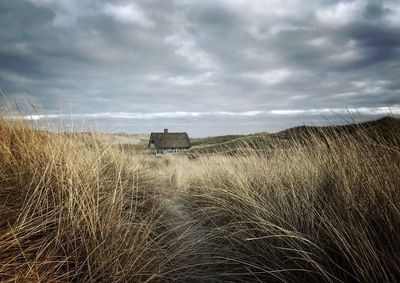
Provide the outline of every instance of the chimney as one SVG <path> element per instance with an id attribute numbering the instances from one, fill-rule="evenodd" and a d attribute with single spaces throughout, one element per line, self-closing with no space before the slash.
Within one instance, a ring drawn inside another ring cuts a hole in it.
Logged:
<path id="1" fill-rule="evenodd" d="M 164 129 L 164 134 L 167 134 L 168 133 L 168 129 Z"/>

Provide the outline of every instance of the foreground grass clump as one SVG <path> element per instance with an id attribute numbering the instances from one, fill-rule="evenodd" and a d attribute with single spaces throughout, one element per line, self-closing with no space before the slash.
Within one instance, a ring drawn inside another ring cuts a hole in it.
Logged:
<path id="1" fill-rule="evenodd" d="M 400 282 L 400 121 L 391 118 L 369 125 L 346 127 L 345 131 L 329 128 L 308 130 L 301 128 L 280 134 L 257 136 L 255 141 L 236 144 L 235 151 L 156 158 L 105 141 L 94 134 L 57 134 L 34 130 L 21 123 L 0 120 L 0 282 Z"/>
<path id="2" fill-rule="evenodd" d="M 252 154 L 247 151 L 238 156 L 200 157 L 195 161 L 201 174 L 194 173 L 187 186 L 188 190 L 183 199 L 186 205 L 186 212 L 196 225 L 196 231 L 203 231 L 208 243 L 199 243 L 199 250 L 206 252 L 208 266 L 203 265 L 194 276 L 205 281 L 304 282 L 400 282 L 400 153 L 398 141 L 400 127 L 388 129 L 387 136 L 394 139 L 382 139 L 360 128 L 357 135 L 338 135 L 321 133 L 312 137 L 308 142 L 294 141 L 282 151 L 277 150 L 261 154 Z"/>
<path id="3" fill-rule="evenodd" d="M 145 281 L 158 278 L 173 254 L 167 250 L 171 234 L 164 224 L 166 210 L 162 202 L 160 180 L 151 175 L 148 168 L 143 168 L 140 158 L 130 157 L 111 147 L 98 141 L 95 136 L 85 138 L 54 134 L 32 130 L 19 123 L 12 123 L 1 120 L 0 125 L 0 281 L 5 282 L 27 281 L 56 282 L 65 281 L 90 282 Z"/>

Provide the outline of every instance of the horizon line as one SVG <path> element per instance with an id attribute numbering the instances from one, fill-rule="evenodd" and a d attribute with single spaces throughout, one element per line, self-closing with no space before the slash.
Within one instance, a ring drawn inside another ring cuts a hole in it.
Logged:
<path id="1" fill-rule="evenodd" d="M 400 115 L 400 105 L 397 104 L 389 106 L 363 107 L 326 108 L 300 109 L 277 109 L 265 111 L 261 110 L 240 111 L 236 112 L 232 111 L 207 111 L 203 112 L 199 111 L 182 111 L 160 112 L 107 112 L 85 113 L 74 113 L 66 114 L 62 113 L 58 114 L 39 114 L 17 115 L 5 116 L 6 119 L 12 119 L 16 120 L 20 119 L 37 121 L 35 120 L 68 119 L 129 119 L 148 120 L 160 118 L 167 118 L 171 119 L 176 118 L 190 118 L 213 117 L 247 117 L 266 116 L 270 115 L 275 116 L 315 116 L 352 114 L 369 115 Z"/>

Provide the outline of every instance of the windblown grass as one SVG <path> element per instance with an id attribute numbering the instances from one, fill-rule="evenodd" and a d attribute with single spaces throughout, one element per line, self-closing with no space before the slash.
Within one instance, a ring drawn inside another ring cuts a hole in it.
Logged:
<path id="1" fill-rule="evenodd" d="M 145 281 L 156 279 L 173 255 L 168 249 L 170 232 L 163 224 L 166 211 L 162 201 L 161 180 L 152 174 L 149 169 L 142 166 L 140 157 L 129 156 L 105 144 L 101 144 L 94 136 L 81 141 L 78 136 L 74 138 L 31 130 L 21 123 L 0 122 L 0 277 L 2 282 L 13 281 L 46 281 L 106 282 Z"/>
<path id="2" fill-rule="evenodd" d="M 5 282 L 172 282 L 398 282 L 400 278 L 400 160 L 399 140 L 400 129 L 396 123 L 384 132 L 373 134 L 361 127 L 351 134 L 332 131 L 313 132 L 304 139 L 292 136 L 268 146 L 268 150 L 259 151 L 268 140 L 233 155 L 220 153 L 207 155 L 154 158 L 102 142 L 96 135 L 60 135 L 32 130 L 22 123 L 0 120 L 0 281 Z"/>
<path id="3" fill-rule="evenodd" d="M 196 168 L 203 172 L 189 179 L 187 195 L 183 197 L 187 212 L 207 238 L 206 247 L 198 247 L 206 252 L 211 266 L 199 268 L 198 274 L 204 281 L 305 282 L 400 282 L 400 151 L 397 142 L 400 128 L 395 127 L 387 136 L 392 138 L 383 140 L 360 129 L 356 135 L 313 135 L 308 142 L 293 140 L 291 146 L 282 151 L 274 150 L 265 155 L 251 154 L 248 150 L 237 156 L 199 157 Z"/>

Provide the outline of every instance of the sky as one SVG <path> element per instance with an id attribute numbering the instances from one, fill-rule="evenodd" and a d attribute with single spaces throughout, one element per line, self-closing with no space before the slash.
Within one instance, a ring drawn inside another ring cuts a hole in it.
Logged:
<path id="1" fill-rule="evenodd" d="M 308 124 L 322 125 L 357 120 L 375 119 L 390 114 L 400 116 L 400 0 L 369 1 L 299 0 L 145 0 L 141 1 L 69 0 L 14 0 L 0 2 L 0 87 L 3 93 L 0 99 L 0 106 L 17 108 L 25 119 L 39 125 L 46 123 L 81 130 L 90 129 L 113 132 L 147 133 L 168 128 L 172 131 L 187 131 L 192 137 L 234 133 L 273 132 L 297 125 Z"/>

